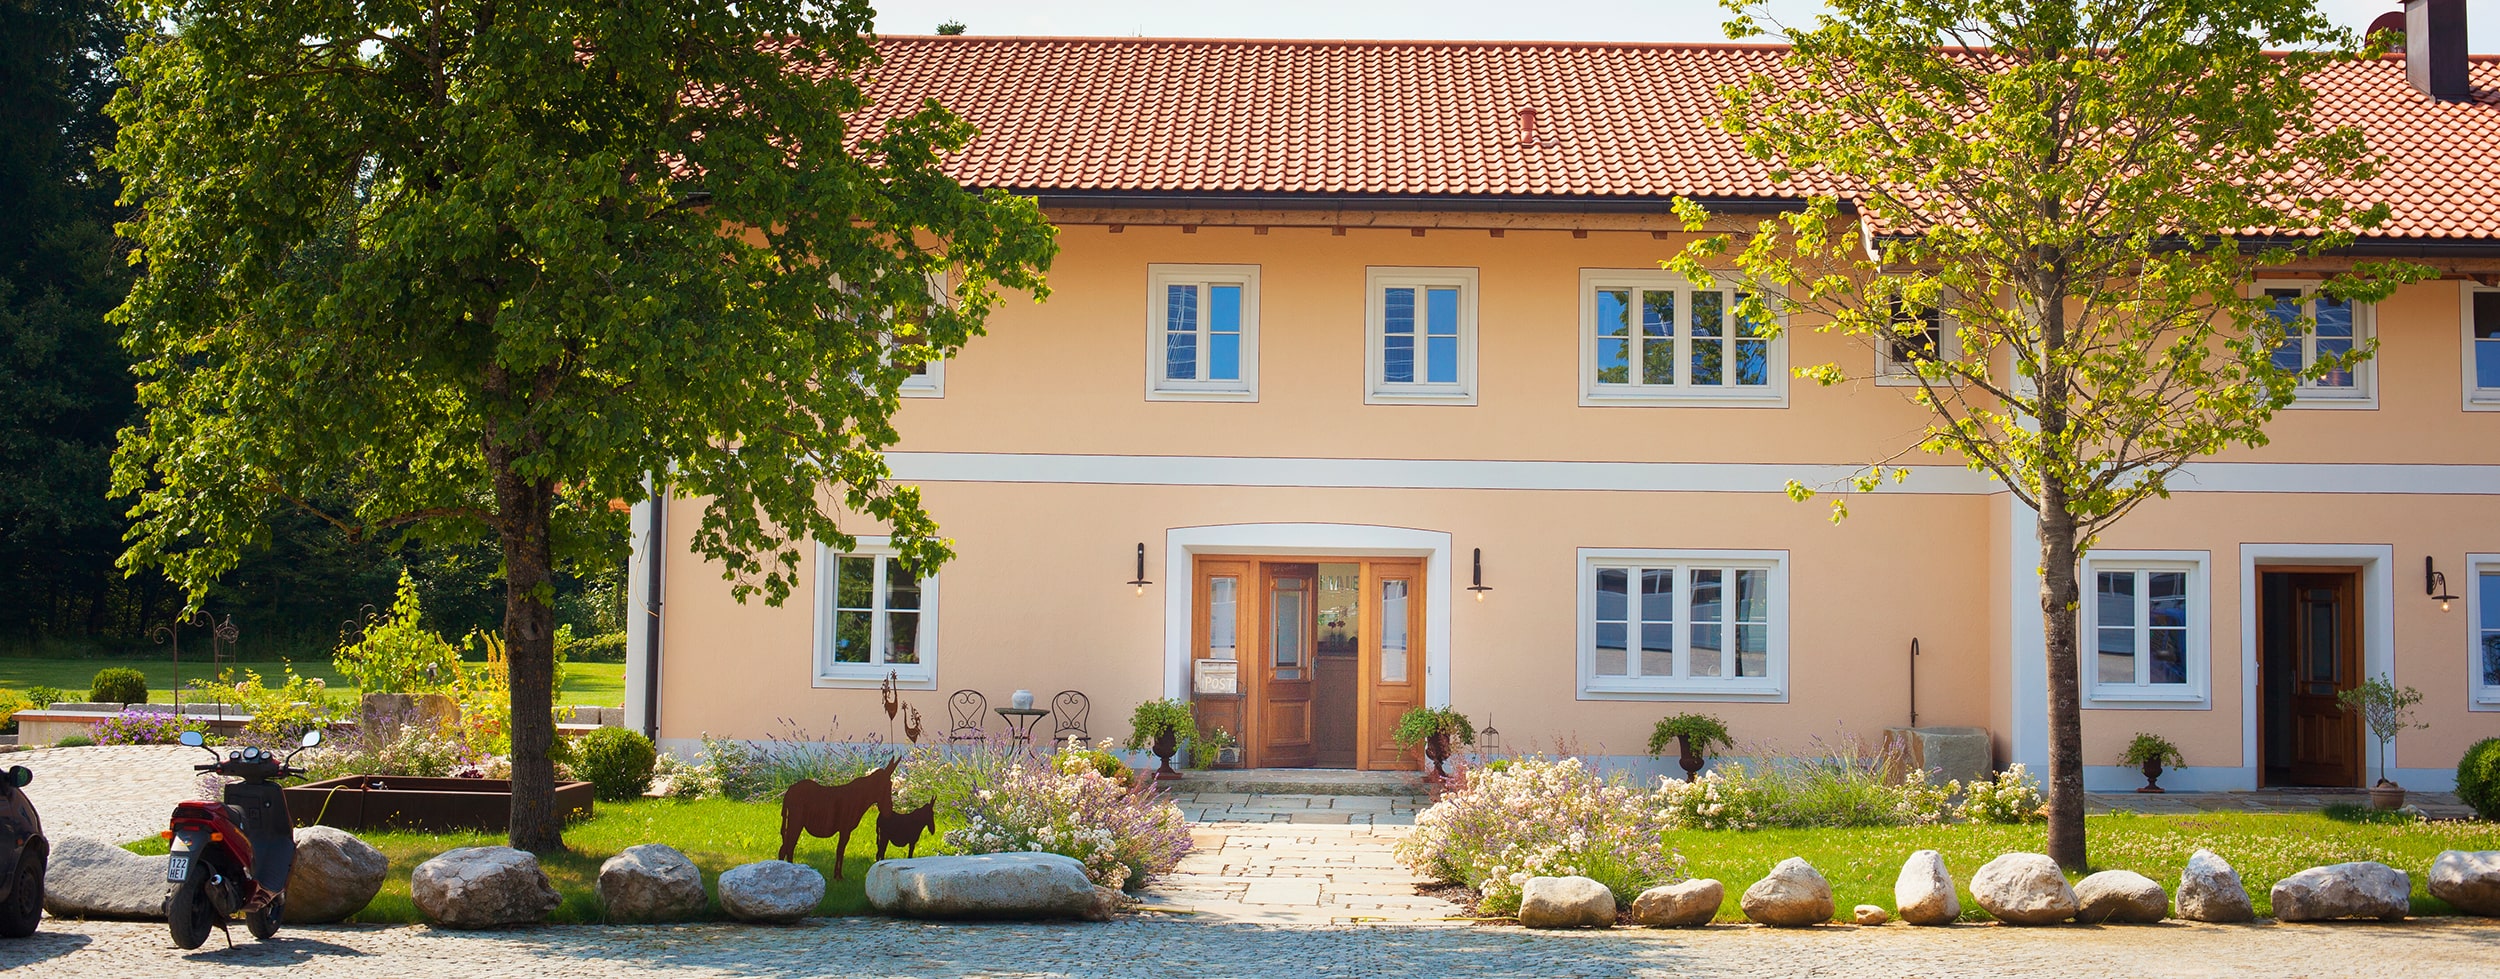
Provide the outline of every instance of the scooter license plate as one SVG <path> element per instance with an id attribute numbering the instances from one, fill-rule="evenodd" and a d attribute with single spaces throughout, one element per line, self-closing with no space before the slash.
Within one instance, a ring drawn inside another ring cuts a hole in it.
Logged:
<path id="1" fill-rule="evenodd" d="M 175 854 L 170 856 L 167 864 L 166 881 L 171 882 L 180 882 L 186 879 L 192 857 L 185 854 Z"/>

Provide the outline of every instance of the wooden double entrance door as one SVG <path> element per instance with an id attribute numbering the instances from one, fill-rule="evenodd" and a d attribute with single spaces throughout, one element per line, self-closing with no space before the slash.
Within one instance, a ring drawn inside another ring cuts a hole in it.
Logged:
<path id="1" fill-rule="evenodd" d="M 2361 682 L 2362 662 L 2360 608 L 2357 602 L 2358 574 L 2350 567 L 2259 567 L 2258 623 L 2263 701 L 2262 760 L 2264 786 L 2360 787 L 2363 779 L 2363 732 L 2359 717 L 2342 709 L 2337 697 Z"/>
<path id="2" fill-rule="evenodd" d="M 1424 562 L 1416 558 L 1227 557 L 1198 557 L 1195 571 L 1193 693 L 1201 729 L 1225 728 L 1239 742 L 1243 766 L 1401 770 L 1413 768 L 1415 752 L 1398 748 L 1390 737 L 1401 714 L 1422 702 L 1425 657 L 1423 644 Z"/>

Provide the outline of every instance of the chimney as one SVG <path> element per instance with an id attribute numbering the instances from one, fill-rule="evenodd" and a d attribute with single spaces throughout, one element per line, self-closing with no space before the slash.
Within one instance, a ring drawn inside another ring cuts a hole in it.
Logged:
<path id="1" fill-rule="evenodd" d="M 2435 99 L 2446 101 L 2466 101 L 2472 99 L 2468 79 L 2466 0 L 2404 0 L 2406 72 L 2411 86 Z"/>

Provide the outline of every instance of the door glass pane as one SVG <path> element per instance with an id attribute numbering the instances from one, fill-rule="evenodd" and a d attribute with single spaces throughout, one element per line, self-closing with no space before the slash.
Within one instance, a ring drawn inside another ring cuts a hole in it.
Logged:
<path id="1" fill-rule="evenodd" d="M 1380 636 L 1381 682 L 1402 683 L 1407 680 L 1409 639 L 1408 582 L 1401 579 L 1386 579 L 1381 582 L 1380 615 Z"/>
<path id="2" fill-rule="evenodd" d="M 1358 654 L 1359 636 L 1360 565 L 1346 564 L 1319 564 L 1316 597 L 1317 608 L 1315 654 L 1321 656 L 1353 656 Z"/>
<path id="3" fill-rule="evenodd" d="M 1767 677 L 1767 656 L 1769 625 L 1768 587 L 1769 573 L 1758 568 L 1734 571 L 1736 587 L 1734 610 L 1735 647 L 1738 677 Z"/>
<path id="4" fill-rule="evenodd" d="M 2098 683 L 2133 684 L 2137 682 L 2135 662 L 2136 576 L 2135 572 L 2103 572 L 2096 575 L 2095 613 L 2098 627 L 2095 647 Z"/>
<path id="5" fill-rule="evenodd" d="M 1193 285 L 1172 285 L 1167 287 L 1166 343 L 1166 378 L 1181 380 L 1197 379 L 1198 289 Z"/>
<path id="6" fill-rule="evenodd" d="M 1241 287 L 1237 285 L 1218 285 L 1209 287 L 1208 379 L 1217 380 L 1239 380 L 1241 376 Z"/>
<path id="7" fill-rule="evenodd" d="M 1412 383 L 1415 379 L 1415 290 L 1411 288 L 1389 288 L 1384 291 L 1383 381 L 1387 383 Z"/>
<path id="8" fill-rule="evenodd" d="M 1597 290 L 1596 297 L 1596 358 L 1597 382 L 1603 384 L 1622 384 L 1631 382 L 1629 367 L 1633 342 L 1629 322 L 1630 290 Z"/>
<path id="9" fill-rule="evenodd" d="M 1725 296 L 1720 291 L 1695 291 L 1692 295 L 1691 357 L 1690 382 L 1697 385 L 1719 385 L 1724 383 L 1724 342 Z"/>
<path id="10" fill-rule="evenodd" d="M 1719 676 L 1723 674 L 1724 645 L 1723 600 L 1723 571 L 1719 569 L 1692 569 L 1691 574 L 1690 674 L 1694 676 Z"/>
<path id="11" fill-rule="evenodd" d="M 2315 683 L 2334 685 L 2340 680 L 2340 644 L 2339 611 L 2335 589 L 2304 589 L 2302 605 L 2304 640 L 2302 674 L 2305 679 Z M 2318 692 L 2332 693 L 2332 689 Z"/>
<path id="12" fill-rule="evenodd" d="M 1672 339 L 1675 321 L 1675 294 L 1670 291 L 1650 291 L 1642 293 L 1642 384 L 1673 384 L 1675 372 L 1675 347 Z"/>
<path id="13" fill-rule="evenodd" d="M 1209 578 L 1209 654 L 1212 659 L 1231 660 L 1236 658 L 1238 639 L 1238 580 L 1232 576 L 1214 576 Z"/>
<path id="14" fill-rule="evenodd" d="M 2476 368 L 2477 386 L 2484 388 L 2500 388 L 2500 291 L 2481 291 L 2475 293 L 2473 299 L 2474 335 L 2475 339 L 2473 353 Z"/>
<path id="15" fill-rule="evenodd" d="M 1306 657 L 1307 630 L 1306 579 L 1298 578 L 1274 578 L 1270 603 L 1272 610 L 1270 645 L 1275 677 L 1279 679 L 1299 679 Z"/>
<path id="16" fill-rule="evenodd" d="M 1433 383 L 1456 383 L 1459 358 L 1458 319 L 1458 290 L 1454 288 L 1433 288 L 1427 290 L 1428 348 L 1425 360 L 1429 381 Z"/>
<path id="17" fill-rule="evenodd" d="M 1628 612 L 1628 570 L 1618 568 L 1603 568 L 1596 571 L 1596 590 L 1594 618 L 1595 656 L 1594 672 L 1598 675 L 1619 677 L 1628 675 L 1626 656 L 1626 616 Z"/>
<path id="18" fill-rule="evenodd" d="M 1640 674 L 1644 676 L 1673 676 L 1674 590 L 1672 569 L 1644 569 L 1642 573 Z"/>

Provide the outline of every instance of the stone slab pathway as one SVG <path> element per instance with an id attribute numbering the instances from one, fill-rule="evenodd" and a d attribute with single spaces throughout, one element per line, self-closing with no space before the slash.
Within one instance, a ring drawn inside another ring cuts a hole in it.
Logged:
<path id="1" fill-rule="evenodd" d="M 1391 849 L 1410 829 L 1422 800 L 1414 796 L 1187 792 L 1174 797 L 1193 824 L 1194 851 L 1145 893 L 1148 908 L 1210 923 L 1288 925 L 1450 925 L 1461 910 L 1449 901 L 1416 893 L 1420 880 L 1396 862 Z"/>

